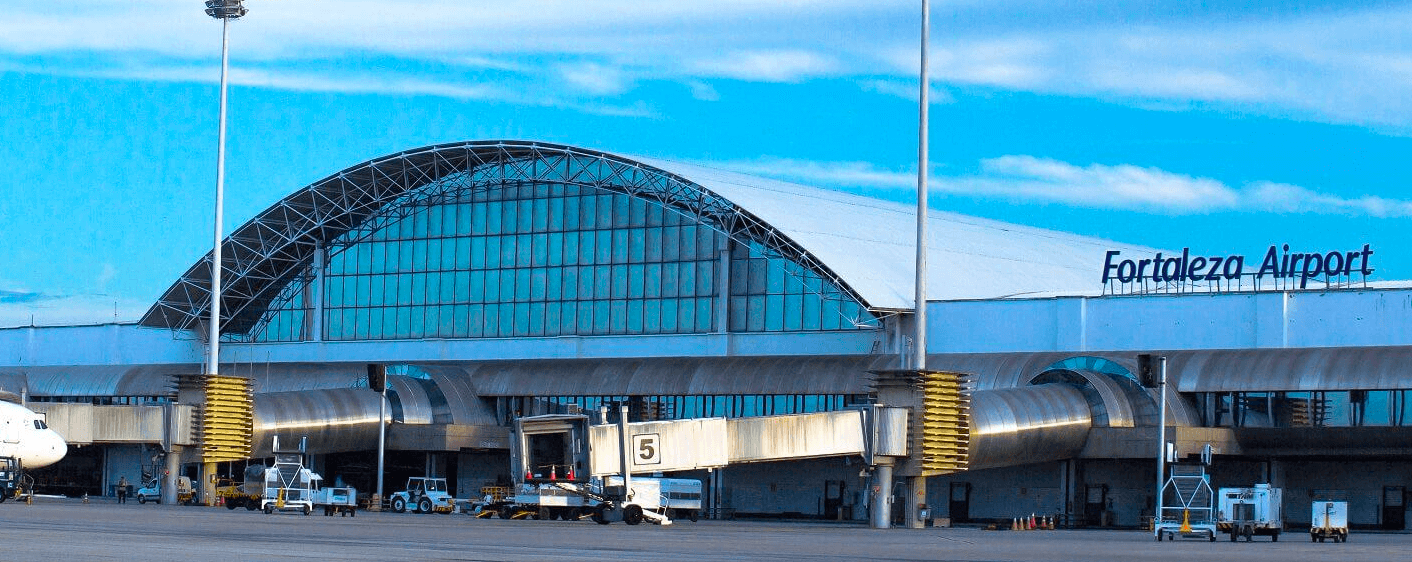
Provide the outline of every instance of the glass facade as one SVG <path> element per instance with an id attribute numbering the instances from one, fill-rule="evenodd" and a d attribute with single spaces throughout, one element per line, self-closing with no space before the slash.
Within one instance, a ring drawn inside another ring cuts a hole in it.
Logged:
<path id="1" fill-rule="evenodd" d="M 1412 406 L 1408 400 L 1412 390 L 1393 390 L 1196 393 L 1196 402 L 1205 425 L 1216 427 L 1328 427 L 1403 426 L 1412 425 Z"/>
<path id="2" fill-rule="evenodd" d="M 521 416 L 568 413 L 584 413 L 594 415 L 602 407 L 608 407 L 610 420 L 616 419 L 619 405 L 629 406 L 629 421 L 646 421 L 722 417 L 730 418 L 837 411 L 869 403 L 868 395 L 825 394 L 791 394 L 787 395 L 696 395 L 610 396 L 501 397 L 497 399 L 496 410 L 501 422 L 507 424 Z"/>
<path id="3" fill-rule="evenodd" d="M 252 334 L 254 341 L 305 341 L 318 326 L 323 340 L 375 340 L 431 338 L 488 338 L 594 335 L 833 330 L 877 326 L 877 320 L 850 297 L 806 268 L 768 252 L 761 243 L 731 241 L 724 233 L 654 201 L 596 187 L 534 182 L 477 183 L 465 175 L 445 178 L 409 196 L 389 214 L 368 220 L 365 228 L 352 231 L 330 245 L 322 279 L 312 273 L 289 285 Z M 728 294 L 727 318 L 718 318 L 723 293 Z M 312 322 L 316 310 L 322 310 L 321 322 Z"/>

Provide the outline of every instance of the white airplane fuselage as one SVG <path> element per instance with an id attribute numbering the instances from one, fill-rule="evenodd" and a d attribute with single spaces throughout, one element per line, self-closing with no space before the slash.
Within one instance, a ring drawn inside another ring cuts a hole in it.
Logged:
<path id="1" fill-rule="evenodd" d="M 53 464 L 63 458 L 67 452 L 67 443 L 58 433 L 47 427 L 44 416 L 15 403 L 0 401 L 0 457 L 12 457 L 20 460 L 24 468 L 29 469 L 39 468 Z"/>

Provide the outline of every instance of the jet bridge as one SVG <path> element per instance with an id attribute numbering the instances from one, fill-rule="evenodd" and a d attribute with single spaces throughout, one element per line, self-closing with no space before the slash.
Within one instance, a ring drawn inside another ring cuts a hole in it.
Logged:
<path id="1" fill-rule="evenodd" d="M 579 414 L 535 416 L 517 419 L 512 444 L 511 459 L 516 479 L 521 483 L 560 481 L 580 481 L 622 473 L 622 442 L 628 443 L 627 468 L 633 474 L 719 468 L 738 463 L 763 462 L 842 456 L 862 456 L 870 465 L 877 456 L 906 457 L 908 408 L 871 406 L 857 409 L 830 412 L 739 418 L 707 418 L 627 423 L 627 439 L 623 439 L 618 425 L 590 424 L 588 416 Z"/>

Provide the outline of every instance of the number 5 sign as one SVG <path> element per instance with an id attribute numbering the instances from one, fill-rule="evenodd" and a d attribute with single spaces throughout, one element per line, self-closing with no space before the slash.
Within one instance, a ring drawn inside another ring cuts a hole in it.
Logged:
<path id="1" fill-rule="evenodd" d="M 635 455 L 634 464 L 637 465 L 661 464 L 660 443 L 660 439 L 659 434 L 637 434 L 632 436 L 632 447 Z"/>

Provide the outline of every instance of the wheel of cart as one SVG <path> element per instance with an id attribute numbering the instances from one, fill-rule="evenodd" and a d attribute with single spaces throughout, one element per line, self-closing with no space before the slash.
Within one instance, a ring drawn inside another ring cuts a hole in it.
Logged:
<path id="1" fill-rule="evenodd" d="M 406 505 L 407 503 L 405 499 L 401 497 L 397 497 L 393 499 L 392 506 L 392 510 L 397 513 L 404 513 L 406 510 Z"/>
<path id="2" fill-rule="evenodd" d="M 624 508 L 623 519 L 626 524 L 631 525 L 637 525 L 641 523 L 644 517 L 642 507 L 632 503 Z"/>

